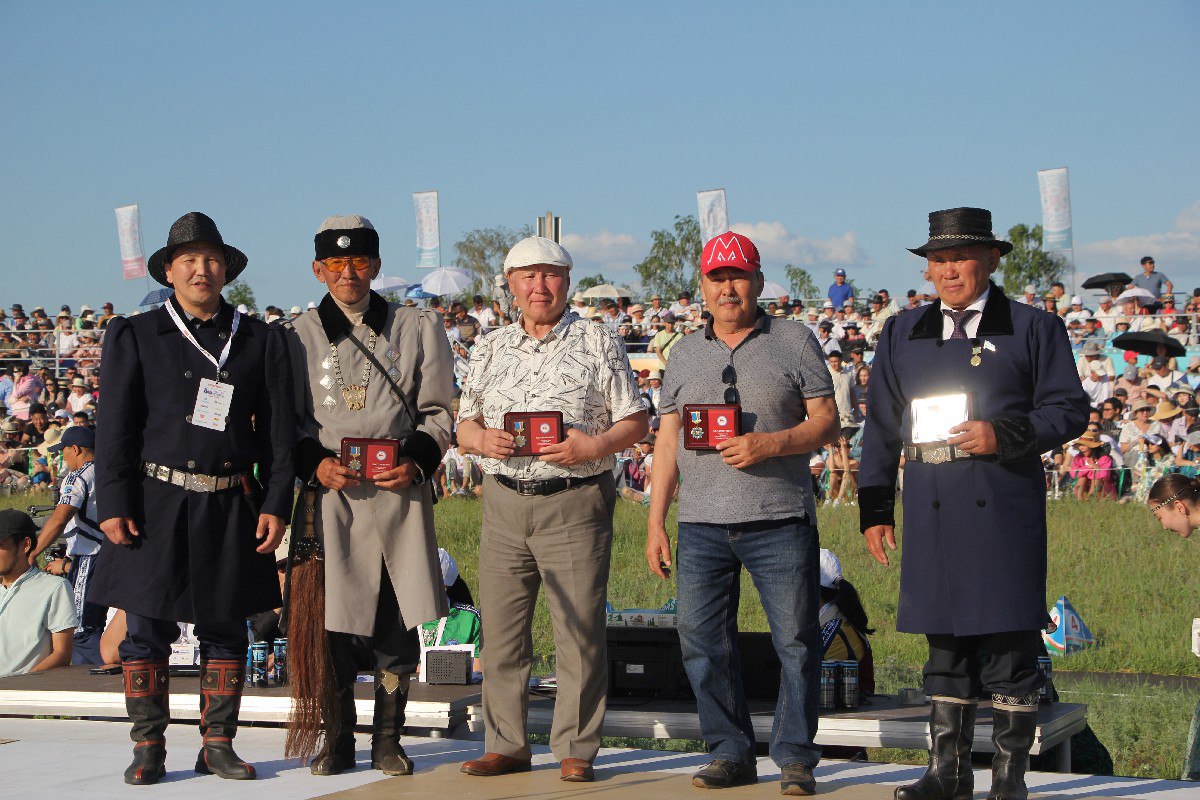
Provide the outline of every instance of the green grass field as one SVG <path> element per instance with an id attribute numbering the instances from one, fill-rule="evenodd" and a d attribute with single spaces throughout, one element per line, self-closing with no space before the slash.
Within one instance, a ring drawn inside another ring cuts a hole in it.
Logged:
<path id="1" fill-rule="evenodd" d="M 1055 659 L 1055 671 L 1143 673 L 1200 676 L 1200 662 L 1189 650 L 1191 619 L 1200 615 L 1199 544 L 1160 530 L 1144 507 L 1064 500 L 1050 504 L 1049 580 L 1047 606 L 1065 593 L 1099 641 L 1095 650 Z M 1188 723 L 1200 696 L 1196 690 L 1160 688 L 1136 683 L 1116 687 L 1089 679 L 1062 682 L 1063 701 L 1088 703 L 1090 726 L 1112 755 L 1116 774 L 1177 779 L 1182 768 Z M 902 686 L 919 686 L 925 647 L 923 638 L 894 631 L 899 577 L 898 561 L 885 570 L 868 556 L 857 528 L 857 507 L 822 508 L 819 515 L 822 545 L 839 554 L 845 575 L 857 586 L 876 633 L 872 639 L 880 692 L 891 692 Z M 657 607 L 674 595 L 673 582 L 662 582 L 647 571 L 643 555 L 646 513 L 642 506 L 620 500 L 617 507 L 609 597 L 615 607 Z M 481 504 L 473 499 L 450 498 L 437 504 L 437 538 L 458 560 L 460 571 L 476 596 Z M 539 599 L 535 617 L 534 642 L 542 673 L 549 670 L 554 649 L 548 611 L 544 599 Z M 766 621 L 748 576 L 744 576 L 739 621 L 743 630 L 766 630 Z M 925 754 L 913 751 L 875 750 L 874 758 L 923 763 Z M 0 506 L 20 506 L 49 501 L 43 496 L 0 497 Z"/>

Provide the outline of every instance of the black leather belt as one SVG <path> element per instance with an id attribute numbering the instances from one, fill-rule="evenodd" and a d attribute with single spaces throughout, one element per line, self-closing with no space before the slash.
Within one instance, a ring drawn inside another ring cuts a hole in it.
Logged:
<path id="1" fill-rule="evenodd" d="M 573 487 L 593 483 L 607 473 L 600 473 L 584 478 L 562 478 L 539 480 L 528 480 L 514 479 L 498 474 L 493 476 L 498 483 L 524 496 L 543 496 L 552 495 Z"/>

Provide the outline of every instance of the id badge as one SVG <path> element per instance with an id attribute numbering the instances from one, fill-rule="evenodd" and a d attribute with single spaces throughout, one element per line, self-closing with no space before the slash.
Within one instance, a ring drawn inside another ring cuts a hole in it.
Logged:
<path id="1" fill-rule="evenodd" d="M 224 431 L 226 427 L 226 419 L 230 409 L 234 387 L 230 384 L 217 382 L 203 377 L 199 383 L 198 392 L 195 407 L 191 416 L 191 424 L 217 431 Z"/>

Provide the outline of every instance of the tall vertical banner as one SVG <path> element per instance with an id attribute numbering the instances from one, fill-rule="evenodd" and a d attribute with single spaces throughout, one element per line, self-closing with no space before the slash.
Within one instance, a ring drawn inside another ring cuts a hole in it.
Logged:
<path id="1" fill-rule="evenodd" d="M 440 266 L 440 235 L 437 191 L 413 192 L 413 198 L 416 220 L 417 254 L 417 268 L 435 268 Z"/>
<path id="2" fill-rule="evenodd" d="M 702 242 L 706 243 L 713 238 L 730 230 L 729 225 L 725 189 L 718 189 L 697 192 L 697 199 Z"/>
<path id="3" fill-rule="evenodd" d="M 1046 170 L 1041 170 L 1037 172 L 1043 215 L 1043 249 L 1048 251 L 1073 250 L 1072 225 L 1069 186 L 1068 169 L 1064 167 Z"/>
<path id="4" fill-rule="evenodd" d="M 118 231 L 120 252 L 124 280 L 144 278 L 147 274 L 145 257 L 143 251 L 140 229 L 140 212 L 137 204 L 115 208 Z"/>

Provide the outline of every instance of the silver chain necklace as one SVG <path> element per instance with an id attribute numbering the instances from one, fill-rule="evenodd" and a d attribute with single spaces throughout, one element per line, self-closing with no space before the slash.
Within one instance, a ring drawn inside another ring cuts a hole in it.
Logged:
<path id="1" fill-rule="evenodd" d="M 370 382 L 372 371 L 372 360 L 367 359 L 362 378 L 361 384 L 346 385 L 343 379 L 337 346 L 330 343 L 330 354 L 334 370 L 335 379 L 343 397 L 347 408 L 352 411 L 359 411 L 364 409 L 366 404 L 366 393 Z M 373 352 L 377 341 L 377 335 L 373 332 L 369 335 L 366 345 L 368 351 Z"/>

